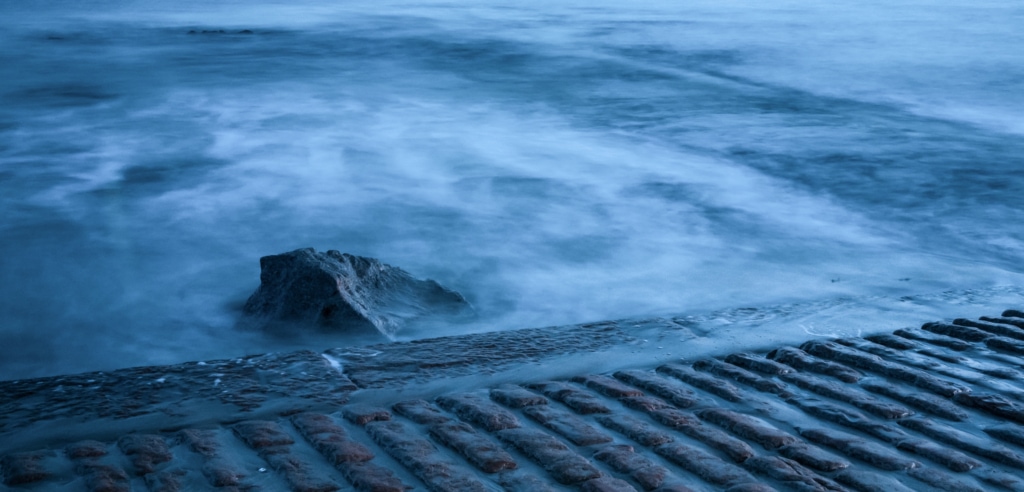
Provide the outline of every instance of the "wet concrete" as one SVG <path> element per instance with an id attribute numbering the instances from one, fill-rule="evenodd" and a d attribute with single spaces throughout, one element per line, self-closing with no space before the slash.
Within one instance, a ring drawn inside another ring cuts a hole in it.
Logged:
<path id="1" fill-rule="evenodd" d="M 1024 490 L 1024 350 L 1024 314 L 1009 309 L 999 316 L 925 323 L 923 327 L 857 337 L 716 350 L 672 320 L 634 320 L 473 335 L 316 352 L 303 351 L 0 383 L 0 490 L 293 490 L 297 491 L 508 490 L 663 491 L 712 490 Z M 685 351 L 669 357 L 645 352 Z"/>

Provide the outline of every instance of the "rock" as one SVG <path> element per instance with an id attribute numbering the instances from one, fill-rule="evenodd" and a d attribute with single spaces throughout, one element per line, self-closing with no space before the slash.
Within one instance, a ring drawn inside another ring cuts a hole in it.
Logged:
<path id="1" fill-rule="evenodd" d="M 547 396 L 564 404 L 577 413 L 584 415 L 599 413 L 604 414 L 612 413 L 611 409 L 604 405 L 599 397 L 589 392 L 577 389 L 575 386 L 561 381 L 545 381 L 527 385 L 528 388 L 542 392 Z"/>
<path id="2" fill-rule="evenodd" d="M 48 479 L 51 475 L 44 466 L 44 462 L 47 453 L 43 452 L 38 452 L 34 453 L 20 453 L 4 457 L 0 462 L 0 468 L 3 472 L 4 479 L 4 483 L 12 486 L 32 483 Z"/>
<path id="3" fill-rule="evenodd" d="M 335 250 L 319 253 L 310 247 L 282 254 L 261 257 L 261 284 L 248 300 L 243 309 L 243 323 L 260 328 L 289 328 L 300 325 L 342 329 L 354 332 L 377 333 L 390 337 L 414 320 L 443 317 L 448 318 L 462 317 L 472 313 L 471 307 L 463 296 L 430 280 L 418 280 L 400 268 L 385 264 L 375 259 L 341 253 Z"/>
<path id="4" fill-rule="evenodd" d="M 602 476 L 583 483 L 580 489 L 583 492 L 636 492 L 636 489 L 623 480 L 612 477 Z"/>
<path id="5" fill-rule="evenodd" d="M 343 407 L 343 416 L 348 420 L 358 425 L 363 426 L 370 422 L 391 420 L 391 414 L 386 409 L 366 404 L 356 404 Z"/>
<path id="6" fill-rule="evenodd" d="M 489 432 L 500 430 L 520 427 L 520 423 L 515 415 L 479 395 L 470 393 L 461 393 L 438 396 L 437 402 L 441 407 L 457 415 L 464 420 L 482 427 Z"/>
<path id="7" fill-rule="evenodd" d="M 636 397 L 643 396 L 643 392 L 622 383 L 608 376 L 598 375 L 588 375 L 575 377 L 571 380 L 577 382 L 593 389 L 606 396 L 619 399 L 627 397 Z"/>
<path id="8" fill-rule="evenodd" d="M 235 433 L 250 447 L 256 450 L 261 450 L 281 446 L 286 446 L 294 444 L 294 440 L 288 435 L 284 429 L 274 422 L 268 421 L 251 420 L 241 422 L 232 426 Z"/>
<path id="9" fill-rule="evenodd" d="M 392 421 L 377 421 L 366 424 L 367 432 L 374 441 L 390 455 L 412 472 L 425 483 L 427 489 L 436 492 L 448 491 L 485 492 L 490 489 L 472 472 L 453 463 L 429 441 L 420 437 L 400 422 Z"/>
<path id="10" fill-rule="evenodd" d="M 452 420 L 442 412 L 442 411 L 432 404 L 424 400 L 406 400 L 394 404 L 392 408 L 396 413 L 409 419 L 419 424 L 429 425 L 445 423 Z"/>
<path id="11" fill-rule="evenodd" d="M 496 443 L 479 433 L 471 426 L 463 422 L 450 421 L 433 425 L 429 429 L 429 434 L 437 441 L 452 449 L 456 450 L 472 464 L 486 473 L 494 473 L 504 470 L 516 469 L 518 465 L 511 456 Z"/>
<path id="12" fill-rule="evenodd" d="M 604 447 L 594 454 L 594 458 L 603 462 L 617 472 L 628 475 L 635 480 L 646 490 L 658 489 L 669 479 L 674 479 L 667 469 L 657 464 L 643 455 L 634 452 L 634 448 L 630 445 L 618 444 L 613 444 Z"/>
<path id="13" fill-rule="evenodd" d="M 65 452 L 70 459 L 89 458 L 96 458 L 104 456 L 108 454 L 105 444 L 94 440 L 85 440 L 70 445 L 65 448 Z"/>
<path id="14" fill-rule="evenodd" d="M 131 458 L 137 475 L 142 476 L 154 472 L 156 465 L 172 460 L 173 456 L 163 438 L 157 435 L 133 435 L 124 436 L 118 441 L 118 445 L 124 454 Z"/>
<path id="15" fill-rule="evenodd" d="M 510 384 L 505 384 L 489 390 L 491 399 L 511 408 L 521 408 L 536 405 L 547 405 L 548 402 L 546 398 L 531 392 L 519 386 Z"/>
<path id="16" fill-rule="evenodd" d="M 596 420 L 604 426 L 620 433 L 626 436 L 644 446 L 652 447 L 671 442 L 675 439 L 668 434 L 660 431 L 653 426 L 626 413 L 621 414 L 601 415 L 596 417 Z"/>
<path id="17" fill-rule="evenodd" d="M 600 477 L 602 473 L 585 458 L 577 454 L 570 448 L 557 439 L 539 430 L 528 428 L 510 428 L 497 431 L 497 437 L 515 448 L 544 469 L 559 483 L 567 485 L 576 484 Z"/>
<path id="18" fill-rule="evenodd" d="M 597 430 L 581 419 L 570 413 L 558 409 L 549 405 L 537 405 L 524 408 L 523 413 L 545 427 L 561 435 L 577 446 L 587 446 L 613 441 L 611 437 Z"/>
<path id="19" fill-rule="evenodd" d="M 758 418 L 738 413 L 730 410 L 719 408 L 708 408 L 695 412 L 698 417 L 719 426 L 747 440 L 761 445 L 767 450 L 774 450 L 798 441 L 795 437 L 781 430 Z"/>
<path id="20" fill-rule="evenodd" d="M 756 483 L 756 479 L 744 470 L 704 451 L 681 443 L 669 443 L 653 449 L 656 453 L 696 475 L 707 482 L 720 487 L 728 487 L 741 484 Z"/>

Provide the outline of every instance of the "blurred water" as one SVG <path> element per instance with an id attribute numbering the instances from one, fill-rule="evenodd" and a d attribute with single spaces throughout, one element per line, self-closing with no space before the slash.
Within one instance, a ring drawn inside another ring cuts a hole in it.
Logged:
<path id="1" fill-rule="evenodd" d="M 356 342 L 320 333 L 284 339 L 232 328 L 240 306 L 258 283 L 258 257 L 308 246 L 376 257 L 465 293 L 481 314 L 478 323 L 404 333 L 403 338 L 799 302 L 836 304 L 928 294 L 933 313 L 1002 308 L 1020 294 L 997 286 L 1020 285 L 1024 247 L 1024 119 L 1024 5 L 1009 0 L 935 3 L 921 0 L 828 5 L 799 0 L 776 2 L 646 2 L 642 8 L 601 1 L 421 2 L 125 1 L 13 1 L 0 3 L 0 379 L 228 356 L 305 346 L 319 348 Z"/>

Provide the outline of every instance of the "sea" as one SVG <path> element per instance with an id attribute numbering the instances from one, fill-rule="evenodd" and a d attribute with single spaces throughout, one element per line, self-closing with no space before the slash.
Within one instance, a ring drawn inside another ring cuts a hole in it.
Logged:
<path id="1" fill-rule="evenodd" d="M 742 346 L 745 335 L 852 336 L 960 316 L 995 315 L 1024 305 L 1024 5 L 1014 0 L 756 1 L 452 0 L 6 0 L 0 3 L 0 379 L 16 379 L 308 348 L 319 350 L 366 343 L 343 332 L 264 333 L 236 327 L 243 303 L 259 284 L 259 257 L 309 247 L 373 257 L 463 293 L 478 314 L 472 321 L 410 328 L 394 340 L 648 317 L 681 318 L 712 339 L 720 329 Z"/>

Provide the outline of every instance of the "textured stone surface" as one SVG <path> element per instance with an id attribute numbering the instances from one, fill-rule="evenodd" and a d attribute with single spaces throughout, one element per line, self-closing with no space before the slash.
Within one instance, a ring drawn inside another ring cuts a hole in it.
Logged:
<path id="1" fill-rule="evenodd" d="M 519 466 L 510 455 L 496 443 L 475 430 L 472 426 L 461 422 L 446 422 L 433 425 L 429 429 L 429 434 L 439 442 L 459 452 L 472 464 L 486 473 L 494 473 L 499 471 L 515 469 Z"/>
<path id="2" fill-rule="evenodd" d="M 595 366 L 534 374 L 538 361 L 550 366 L 575 344 L 585 351 L 636 343 L 622 322 L 497 334 L 491 341 L 510 344 L 464 355 L 458 349 L 485 345 L 486 336 L 453 337 L 370 348 L 339 357 L 301 352 L 0 383 L 0 490 L 177 491 L 193 490 L 404 491 L 409 490 L 614 491 L 921 490 L 1024 490 L 1024 426 L 1021 422 L 1024 359 L 990 340 L 1019 328 L 1024 318 L 1005 316 L 940 324 L 982 331 L 986 338 L 953 344 L 943 335 L 917 329 L 776 348 L 770 351 L 705 354 L 686 360 L 613 367 L 602 373 Z M 415 356 L 415 363 L 369 368 L 375 355 L 392 362 Z M 985 331 L 977 324 L 1005 325 Z"/>
<path id="3" fill-rule="evenodd" d="M 261 257 L 260 285 L 247 301 L 243 310 L 245 325 L 289 329 L 315 326 L 392 336 L 409 323 L 421 318 L 466 316 L 471 310 L 469 304 L 461 295 L 431 280 L 420 280 L 401 269 L 370 258 L 341 253 L 335 250 L 319 253 L 310 247 L 282 254 Z"/>
<path id="4" fill-rule="evenodd" d="M 492 399 L 510 408 L 520 408 L 535 405 L 548 405 L 548 400 L 542 396 L 538 395 L 519 386 L 510 384 L 506 384 L 490 390 L 490 395 Z"/>

